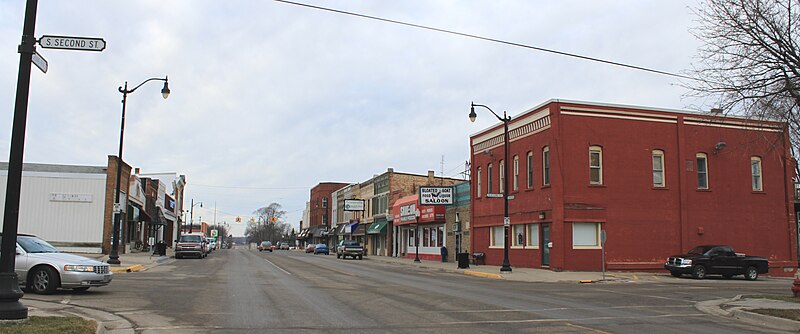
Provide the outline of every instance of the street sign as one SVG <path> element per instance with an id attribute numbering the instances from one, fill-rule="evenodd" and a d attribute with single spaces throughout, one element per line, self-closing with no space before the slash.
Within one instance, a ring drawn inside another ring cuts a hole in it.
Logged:
<path id="1" fill-rule="evenodd" d="M 491 198 L 502 198 L 503 196 L 503 194 L 495 193 L 488 193 L 487 192 L 486 197 Z"/>
<path id="2" fill-rule="evenodd" d="M 211 237 L 214 238 L 218 237 L 218 230 L 214 229 L 216 230 L 212 230 L 210 231 L 211 233 Z"/>
<path id="3" fill-rule="evenodd" d="M 419 186 L 419 192 L 420 196 L 419 197 L 420 205 L 450 205 L 454 204 L 454 194 L 453 187 L 433 186 Z"/>
<path id="4" fill-rule="evenodd" d="M 504 226 L 510 226 L 510 217 L 504 217 Z"/>
<path id="5" fill-rule="evenodd" d="M 40 46 L 44 48 L 72 50 L 89 51 L 102 51 L 106 48 L 106 43 L 102 38 L 82 37 L 60 36 L 43 35 L 39 40 Z"/>
<path id="6" fill-rule="evenodd" d="M 37 67 L 44 73 L 47 73 L 48 67 L 48 62 L 37 52 L 35 50 L 32 56 L 32 63 Z"/>

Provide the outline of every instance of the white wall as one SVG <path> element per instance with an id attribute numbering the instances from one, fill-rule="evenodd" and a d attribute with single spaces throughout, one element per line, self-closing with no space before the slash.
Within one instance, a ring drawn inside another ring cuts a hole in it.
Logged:
<path id="1" fill-rule="evenodd" d="M 32 234 L 50 242 L 65 243 L 96 243 L 98 247 L 58 247 L 69 251 L 100 252 L 100 244 L 103 238 L 103 227 L 106 175 L 102 174 L 31 172 L 23 172 L 22 187 L 20 197 L 20 208 L 18 233 Z M 7 178 L 8 172 L 3 169 L 0 173 L 0 212 L 4 212 Z M 79 201 L 63 201 L 51 200 L 51 194 L 80 194 L 83 198 Z M 0 222 L 3 218 L 0 213 Z"/>

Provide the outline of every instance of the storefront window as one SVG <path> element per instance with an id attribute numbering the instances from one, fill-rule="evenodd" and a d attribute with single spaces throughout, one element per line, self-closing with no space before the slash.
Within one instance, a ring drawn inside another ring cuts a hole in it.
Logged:
<path id="1" fill-rule="evenodd" d="M 538 247 L 539 245 L 539 224 L 527 224 L 526 227 L 528 234 L 527 242 L 526 246 L 533 247 Z"/>
<path id="2" fill-rule="evenodd" d="M 503 247 L 504 245 L 504 235 L 503 226 L 495 226 L 491 227 L 491 246 L 494 247 Z"/>
<path id="3" fill-rule="evenodd" d="M 437 230 L 438 230 L 438 241 L 437 245 L 438 247 L 442 247 L 444 242 L 444 226 L 439 226 Z"/>
<path id="4" fill-rule="evenodd" d="M 525 240 L 524 229 L 525 225 L 514 225 L 512 226 L 513 240 L 513 246 L 521 247 L 525 245 Z"/>
<path id="5" fill-rule="evenodd" d="M 415 245 L 415 230 L 413 229 L 409 229 L 409 233 L 408 234 L 409 238 L 408 242 L 408 246 L 414 247 Z"/>
<path id="6" fill-rule="evenodd" d="M 423 231 L 422 239 L 423 239 L 422 247 L 428 247 L 429 245 L 430 232 L 429 228 L 424 228 Z"/>

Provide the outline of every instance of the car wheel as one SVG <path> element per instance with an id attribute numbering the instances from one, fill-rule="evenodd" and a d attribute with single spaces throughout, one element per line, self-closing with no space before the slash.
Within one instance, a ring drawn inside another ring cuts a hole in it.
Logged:
<path id="1" fill-rule="evenodd" d="M 37 294 L 50 294 L 54 293 L 60 284 L 60 279 L 56 271 L 52 268 L 48 266 L 41 266 L 34 269 L 31 274 L 30 287 L 33 292 Z"/>
<path id="2" fill-rule="evenodd" d="M 362 254 L 361 256 L 360 254 L 358 257 L 358 260 L 362 260 L 363 258 Z"/>
<path id="3" fill-rule="evenodd" d="M 755 266 L 751 266 L 747 268 L 744 275 L 746 280 L 755 280 L 757 279 L 759 274 L 757 269 Z"/>
<path id="4" fill-rule="evenodd" d="M 671 271 L 670 274 L 674 277 L 680 277 L 683 275 L 680 273 L 675 271 Z"/>
<path id="5" fill-rule="evenodd" d="M 183 257 L 181 255 L 177 254 L 175 256 L 176 259 L 180 259 Z"/>
<path id="6" fill-rule="evenodd" d="M 706 275 L 706 268 L 702 265 L 698 265 L 694 267 L 692 273 L 692 277 L 696 278 L 697 279 L 703 279 Z"/>
<path id="7" fill-rule="evenodd" d="M 90 288 L 88 287 L 80 287 L 76 288 L 71 289 L 76 292 L 84 292 L 88 290 Z"/>
<path id="8" fill-rule="evenodd" d="M 337 253 L 337 259 L 341 258 L 340 257 L 340 254 Z"/>

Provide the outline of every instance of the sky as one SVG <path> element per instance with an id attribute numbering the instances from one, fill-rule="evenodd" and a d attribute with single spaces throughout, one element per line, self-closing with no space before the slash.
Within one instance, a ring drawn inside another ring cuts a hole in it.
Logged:
<path id="1" fill-rule="evenodd" d="M 468 120 L 470 102 L 487 105 L 499 114 L 505 111 L 512 117 L 551 99 L 561 99 L 689 110 L 708 110 L 711 101 L 689 97 L 679 78 L 600 63 L 519 47 L 268 0 L 39 1 L 35 35 L 102 37 L 108 46 L 101 52 L 36 49 L 50 63 L 47 74 L 32 68 L 24 158 L 26 163 L 106 166 L 108 156 L 118 153 L 122 94 L 117 90 L 127 82 L 130 88 L 150 78 L 168 76 L 171 95 L 165 101 L 161 96 L 162 82 L 149 82 L 127 96 L 123 159 L 143 173 L 172 172 L 186 176 L 186 209 L 194 198 L 194 215 L 207 222 L 228 222 L 236 236 L 244 234 L 244 224 L 233 221 L 238 216 L 246 220 L 258 209 L 276 201 L 286 212 L 285 221 L 297 229 L 311 188 L 321 182 L 363 182 L 393 167 L 394 171 L 459 178 L 469 157 L 469 136 L 498 122 L 490 113 L 479 113 L 475 124 Z M 689 31 L 698 24 L 692 10 L 697 1 L 595 0 L 534 1 L 526 0 L 299 1 L 308 4 L 618 62 L 678 74 L 691 70 L 700 43 Z M 8 161 L 25 1 L 0 0 L 0 111 L 0 160 Z"/>

